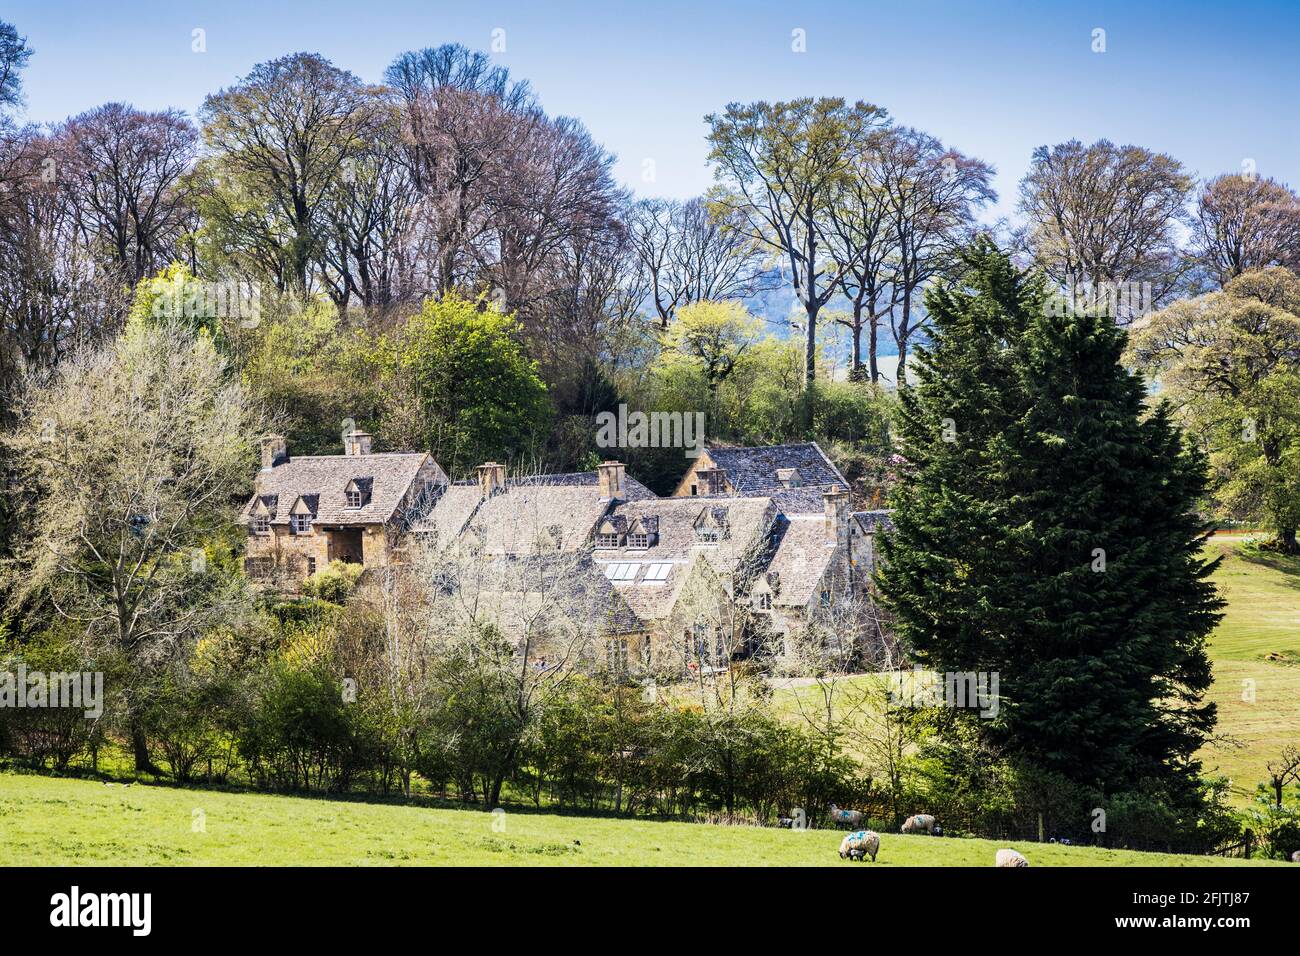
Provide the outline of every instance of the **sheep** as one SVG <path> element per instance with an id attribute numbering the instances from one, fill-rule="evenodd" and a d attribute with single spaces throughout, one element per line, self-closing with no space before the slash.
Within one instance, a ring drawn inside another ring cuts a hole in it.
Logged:
<path id="1" fill-rule="evenodd" d="M 837 823 L 846 823 L 852 826 L 857 826 L 863 821 L 863 812 L 858 810 L 840 809 L 833 802 L 829 806 L 831 819 Z"/>
<path id="2" fill-rule="evenodd" d="M 1000 868 L 1003 867 L 1027 867 L 1030 865 L 1027 859 L 1021 854 L 1013 849 L 1006 848 L 998 850 L 995 857 L 995 866 Z"/>
<path id="3" fill-rule="evenodd" d="M 1296 863 L 1300 863 L 1300 850 L 1296 850 L 1291 855 L 1291 862 Z"/>
<path id="4" fill-rule="evenodd" d="M 874 864 L 879 848 L 880 838 L 875 832 L 868 830 L 852 832 L 845 836 L 840 845 L 839 852 L 840 858 L 852 861 L 861 861 L 864 857 L 869 856 Z"/>
<path id="5" fill-rule="evenodd" d="M 933 833 L 936 826 L 936 820 L 933 815 L 925 814 L 917 814 L 906 819 L 902 825 L 901 832 L 906 834 L 911 833 L 923 832 L 929 834 Z"/>

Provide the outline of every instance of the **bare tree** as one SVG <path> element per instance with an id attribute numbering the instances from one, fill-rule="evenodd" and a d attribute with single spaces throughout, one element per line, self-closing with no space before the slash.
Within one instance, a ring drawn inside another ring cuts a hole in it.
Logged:
<path id="1" fill-rule="evenodd" d="M 719 187 L 711 197 L 720 216 L 745 224 L 746 234 L 788 266 L 794 290 L 804 308 L 805 357 L 804 382 L 806 388 L 816 376 L 817 334 L 819 311 L 837 292 L 845 266 L 835 261 L 829 237 L 829 211 L 843 182 L 852 175 L 853 165 L 874 131 L 887 121 L 884 109 L 861 102 L 848 106 L 841 98 L 802 98 L 788 102 L 743 104 L 729 103 L 723 113 L 708 115 L 710 158 Z"/>
<path id="2" fill-rule="evenodd" d="M 888 182 L 881 146 L 896 135 L 892 130 L 882 130 L 873 134 L 871 143 L 856 157 L 852 174 L 843 181 L 829 210 L 829 233 L 836 260 L 844 265 L 839 287 L 852 306 L 848 319 L 836 319 L 849 330 L 852 337 L 851 376 L 855 379 L 869 378 L 873 383 L 879 380 L 877 357 L 880 320 L 897 304 L 898 287 L 893 274 L 899 263 L 898 235 L 886 186 Z M 867 338 L 867 365 L 862 364 L 862 338 L 865 331 Z"/>
<path id="3" fill-rule="evenodd" d="M 908 347 L 919 325 L 914 310 L 919 293 L 930 280 L 945 273 L 953 263 L 956 249 L 968 238 L 976 209 L 997 197 L 989 184 L 993 171 L 988 164 L 944 147 L 936 138 L 916 130 L 902 128 L 881 142 L 880 153 L 882 186 L 889 210 L 897 261 L 891 278 L 897 302 L 891 313 L 891 331 L 898 349 L 897 385 L 904 386 Z"/>
<path id="4" fill-rule="evenodd" d="M 720 219 L 710 212 L 706 199 L 696 198 L 683 202 L 659 199 L 642 200 L 633 207 L 629 225 L 631 240 L 648 283 L 648 297 L 663 328 L 667 329 L 677 308 L 699 301 L 747 297 L 773 287 L 776 281 L 763 270 L 762 250 L 738 219 Z"/>
<path id="5" fill-rule="evenodd" d="M 1029 242 L 1039 266 L 1057 283 L 1084 282 L 1151 283 L 1151 306 L 1156 306 L 1175 289 L 1190 264 L 1177 245 L 1177 226 L 1188 218 L 1185 206 L 1194 182 L 1177 159 L 1136 146 L 1116 146 L 1105 139 L 1086 147 L 1076 139 L 1051 147 L 1035 149 L 1030 169 L 1020 184 L 1020 211 L 1028 218 Z"/>
<path id="6" fill-rule="evenodd" d="M 1194 252 L 1201 266 L 1220 287 L 1244 272 L 1273 266 L 1300 267 L 1300 198 L 1288 187 L 1274 180 L 1239 174 L 1226 174 L 1207 181 L 1199 194 L 1192 227 Z"/>
<path id="7" fill-rule="evenodd" d="M 1269 784 L 1273 792 L 1276 807 L 1280 810 L 1283 806 L 1285 786 L 1289 783 L 1300 783 L 1300 748 L 1292 746 L 1284 749 L 1278 758 L 1268 763 L 1266 768 L 1269 775 Z"/>
<path id="8" fill-rule="evenodd" d="M 83 230 L 89 237 L 92 247 L 131 284 L 167 265 L 174 257 L 177 241 L 186 224 L 186 195 L 182 178 L 194 159 L 198 132 L 180 111 L 142 112 L 122 103 L 110 103 L 68 120 L 57 133 L 63 149 L 64 174 L 70 181 Z"/>

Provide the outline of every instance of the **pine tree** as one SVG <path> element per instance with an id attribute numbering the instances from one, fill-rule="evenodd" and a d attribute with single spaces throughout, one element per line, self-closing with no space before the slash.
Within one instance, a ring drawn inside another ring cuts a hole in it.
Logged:
<path id="1" fill-rule="evenodd" d="M 1143 384 L 1119 363 L 1126 335 L 1107 317 L 1046 309 L 1041 276 L 1021 272 L 986 238 L 966 251 L 968 274 L 962 288 L 934 291 L 926 301 L 933 324 L 930 344 L 918 352 L 917 385 L 903 393 L 900 436 L 911 471 L 896 499 L 895 532 L 886 543 L 879 585 L 919 663 L 940 672 L 997 672 L 1000 698 L 997 716 L 978 721 L 981 735 L 1013 756 L 1112 793 L 1139 787 L 1190 800 L 1201 764 L 1194 757 L 1215 722 L 1214 704 L 1202 700 L 1212 678 L 1204 644 L 1222 605 L 1208 579 L 1215 563 L 1199 558 L 1206 532 L 1194 510 L 1206 483 L 1204 461 L 1185 445 L 1162 405 L 1145 414 Z"/>

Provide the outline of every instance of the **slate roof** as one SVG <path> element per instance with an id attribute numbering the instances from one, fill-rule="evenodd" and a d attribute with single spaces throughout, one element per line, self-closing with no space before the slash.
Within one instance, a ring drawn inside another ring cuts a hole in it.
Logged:
<path id="1" fill-rule="evenodd" d="M 286 524 L 294 504 L 302 497 L 311 507 L 315 522 L 320 524 L 354 526 L 384 523 L 391 520 L 427 462 L 444 482 L 445 475 L 426 453 L 380 453 L 368 455 L 309 456 L 293 458 L 256 475 L 256 493 L 243 510 L 243 517 L 248 517 L 259 497 L 272 512 L 272 524 Z M 348 508 L 344 491 L 352 481 L 369 482 L 369 496 L 360 509 Z"/>
<path id="2" fill-rule="evenodd" d="M 658 525 L 657 536 L 649 548 L 596 548 L 592 557 L 602 569 L 613 563 L 640 565 L 631 579 L 613 582 L 619 593 L 637 615 L 647 621 L 665 617 L 670 613 L 694 563 L 701 560 L 719 572 L 728 573 L 738 566 L 748 551 L 757 545 L 776 514 L 770 497 L 737 498 L 726 496 L 697 496 L 655 499 L 618 504 L 614 515 L 626 519 L 629 526 L 638 520 L 655 519 Z M 716 545 L 698 543 L 695 534 L 695 522 L 706 509 L 724 517 L 727 533 Z M 645 577 L 650 565 L 669 563 L 672 567 L 663 582 L 645 583 Z"/>
<path id="3" fill-rule="evenodd" d="M 753 495 L 770 494 L 786 490 L 778 473 L 790 474 L 787 469 L 796 469 L 803 488 L 825 489 L 836 483 L 847 490 L 849 485 L 842 473 L 835 467 L 816 442 L 796 444 L 753 447 L 708 447 L 706 451 L 710 459 L 716 466 L 725 470 L 727 479 L 738 495 Z"/>
<path id="4" fill-rule="evenodd" d="M 557 550 L 572 551 L 586 547 L 596 524 L 609 509 L 611 503 L 598 499 L 598 475 L 594 471 L 507 479 L 503 489 L 484 499 L 478 482 L 458 482 L 445 489 L 427 518 L 416 530 L 431 533 L 436 541 L 446 545 L 467 532 L 474 534 L 482 546 L 492 553 L 525 553 L 536 550 L 539 536 L 546 536 L 555 543 Z M 627 501 L 660 500 L 640 482 L 625 476 L 624 489 Z"/>
<path id="5" fill-rule="evenodd" d="M 835 548 L 827 546 L 824 517 L 808 515 L 793 515 L 782 521 L 775 553 L 766 570 L 769 576 L 773 573 L 779 576 L 779 587 L 774 589 L 773 604 L 779 606 L 802 607 L 808 603 L 835 555 Z"/>
<path id="6" fill-rule="evenodd" d="M 873 533 L 877 531 L 892 532 L 894 528 L 891 516 L 891 511 L 887 510 L 853 512 L 852 516 L 864 533 Z"/>

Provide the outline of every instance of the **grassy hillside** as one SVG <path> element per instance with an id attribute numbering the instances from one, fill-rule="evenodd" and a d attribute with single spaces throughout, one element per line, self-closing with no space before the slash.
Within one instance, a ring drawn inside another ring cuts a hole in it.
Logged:
<path id="1" fill-rule="evenodd" d="M 1264 777 L 1266 763 L 1288 744 L 1300 744 L 1300 558 L 1266 554 L 1251 556 L 1243 547 L 1243 537 L 1218 537 L 1210 544 L 1211 552 L 1224 558 L 1214 580 L 1228 603 L 1224 618 L 1211 640 L 1210 653 L 1216 678 L 1210 695 L 1219 705 L 1219 734 L 1225 738 L 1205 748 L 1201 755 L 1207 769 L 1217 769 L 1232 778 L 1235 796 L 1244 800 Z M 1247 680 L 1254 682 L 1254 702 L 1242 699 Z"/>
<path id="2" fill-rule="evenodd" d="M 88 781 L 0 773 L 0 864 L 91 865 L 711 865 L 856 866 L 837 858 L 841 832 L 785 830 L 577 817 L 511 812 L 501 818 L 479 811 L 197 791 L 140 785 L 123 787 Z M 1151 866 L 1268 865 L 1254 861 L 1103 850 L 1089 848 L 884 834 L 877 866 L 989 866 L 1000 846 L 1015 846 L 1036 866 Z M 194 832 L 194 819 L 200 818 L 207 832 Z"/>

